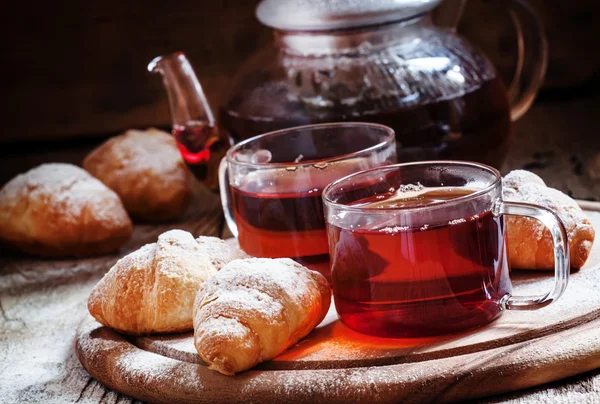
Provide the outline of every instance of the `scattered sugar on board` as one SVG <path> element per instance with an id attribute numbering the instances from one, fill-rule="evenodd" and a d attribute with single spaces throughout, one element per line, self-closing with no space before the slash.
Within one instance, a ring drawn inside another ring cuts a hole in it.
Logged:
<path id="1" fill-rule="evenodd" d="M 149 351 L 169 356 L 167 352 L 171 350 L 178 352 L 198 354 L 193 343 L 193 333 L 185 334 L 181 337 L 173 337 L 151 336 L 143 337 L 145 346 Z"/>

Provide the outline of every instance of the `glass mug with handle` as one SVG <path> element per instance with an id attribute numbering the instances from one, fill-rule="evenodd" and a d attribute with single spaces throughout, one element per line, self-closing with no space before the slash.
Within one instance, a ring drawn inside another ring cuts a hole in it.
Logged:
<path id="1" fill-rule="evenodd" d="M 432 161 L 394 165 L 368 170 L 337 180 L 324 189 L 323 194 L 331 260 L 332 284 L 336 309 L 342 322 L 354 330 L 375 336 L 408 338 L 432 336 L 461 331 L 487 324 L 499 316 L 504 309 L 528 310 L 543 307 L 560 297 L 567 286 L 569 275 L 569 252 L 566 232 L 560 219 L 550 210 L 533 205 L 502 201 L 502 177 L 496 169 L 482 164 L 456 161 Z M 544 295 L 523 297 L 513 296 L 506 249 L 505 215 L 520 215 L 540 220 L 550 231 L 554 243 L 555 281 L 551 290 Z"/>
<path id="2" fill-rule="evenodd" d="M 329 256 L 321 196 L 322 191 L 330 182 L 355 172 L 396 162 L 396 148 L 394 131 L 384 125 L 361 123 L 328 123 L 291 128 L 268 133 L 251 138 L 235 145 L 228 151 L 219 168 L 219 181 L 224 213 L 229 228 L 244 251 L 253 256 L 271 258 L 288 257 L 322 273 L 329 279 Z"/>

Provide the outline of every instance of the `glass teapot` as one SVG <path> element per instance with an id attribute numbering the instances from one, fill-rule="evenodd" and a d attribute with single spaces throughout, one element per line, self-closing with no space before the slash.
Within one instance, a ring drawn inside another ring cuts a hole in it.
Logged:
<path id="1" fill-rule="evenodd" d="M 513 82 L 507 89 L 491 63 L 481 51 L 454 31 L 467 0 L 295 0 L 263 0 L 257 7 L 256 16 L 262 23 L 274 29 L 274 41 L 259 51 L 242 66 L 233 81 L 229 97 L 219 110 L 219 129 L 193 70 L 182 53 L 156 58 L 149 66 L 149 70 L 161 72 L 169 97 L 174 130 L 185 158 L 209 187 L 215 188 L 218 162 L 231 143 L 274 130 L 306 124 L 340 121 L 363 121 L 383 124 L 395 129 L 399 161 L 439 159 L 456 159 L 477 161 L 500 167 L 506 154 L 511 122 L 519 118 L 530 106 L 545 74 L 547 46 L 539 19 L 523 0 L 499 0 L 509 9 L 519 37 L 517 42 L 518 64 Z M 436 13 L 443 26 L 434 25 L 430 14 L 437 6 Z M 523 69 L 526 60 L 532 68 Z"/>

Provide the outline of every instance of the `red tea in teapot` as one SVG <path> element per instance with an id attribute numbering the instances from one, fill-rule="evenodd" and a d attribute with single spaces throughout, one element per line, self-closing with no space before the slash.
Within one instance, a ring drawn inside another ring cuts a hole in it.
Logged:
<path id="1" fill-rule="evenodd" d="M 507 271 L 502 248 L 503 222 L 489 212 L 430 227 L 406 228 L 390 227 L 373 223 L 366 228 L 343 228 L 329 225 L 332 259 L 332 279 L 336 309 L 345 323 L 354 330 L 383 337 L 418 337 L 442 334 L 486 324 L 498 315 L 500 310 L 497 300 L 506 293 L 501 282 L 501 271 Z M 462 189 L 438 191 L 434 189 L 415 198 L 397 200 L 382 198 L 383 194 L 354 202 L 350 206 L 393 208 L 404 206 L 419 206 L 456 198 L 472 191 Z"/>
<path id="2" fill-rule="evenodd" d="M 215 176 L 208 173 L 217 171 L 213 167 L 218 165 L 220 160 L 225 154 L 229 146 L 229 142 L 221 136 L 218 126 L 211 126 L 204 123 L 191 121 L 183 125 L 174 125 L 173 130 L 173 135 L 176 140 L 180 153 L 187 164 L 190 170 L 198 180 L 205 183 L 210 188 L 215 189 L 217 185 Z"/>
<path id="3" fill-rule="evenodd" d="M 358 99 L 351 107 L 342 103 L 326 107 L 307 105 L 293 101 L 287 95 L 288 90 L 276 86 L 257 89 L 252 93 L 233 99 L 221 109 L 221 123 L 237 141 L 278 129 L 311 123 L 327 122 L 360 121 L 378 123 L 391 127 L 396 133 L 398 162 L 440 159 L 455 159 L 477 161 L 499 167 L 506 154 L 508 137 L 510 130 L 510 112 L 505 87 L 500 78 L 494 78 L 452 98 L 437 99 L 429 98 L 423 103 L 408 107 L 394 107 L 395 99 L 373 99 L 366 97 Z"/>

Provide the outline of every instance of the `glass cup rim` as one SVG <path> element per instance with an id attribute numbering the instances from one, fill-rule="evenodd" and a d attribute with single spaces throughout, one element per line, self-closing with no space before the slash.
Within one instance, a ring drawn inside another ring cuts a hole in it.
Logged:
<path id="1" fill-rule="evenodd" d="M 452 205 L 475 199 L 492 191 L 501 181 L 502 177 L 499 171 L 493 167 L 485 164 L 471 161 L 451 160 L 427 160 L 425 161 L 401 163 L 383 166 L 360 171 L 346 176 L 332 182 L 325 187 L 322 192 L 322 200 L 325 206 L 331 208 L 336 208 L 347 211 L 358 212 L 367 212 L 370 214 L 397 212 L 401 211 L 410 213 L 415 212 Z M 414 207 L 401 207 L 380 209 L 380 208 L 357 207 L 341 203 L 335 202 L 328 197 L 332 189 L 342 182 L 357 176 L 367 174 L 375 171 L 416 166 L 431 166 L 433 165 L 443 165 L 455 167 L 460 166 L 472 167 L 485 170 L 493 174 L 496 178 L 490 184 L 485 187 L 470 194 L 462 196 L 452 199 Z"/>
<path id="2" fill-rule="evenodd" d="M 286 128 L 264 133 L 244 140 L 229 148 L 225 157 L 228 163 L 234 164 L 240 166 L 263 168 L 278 168 L 308 166 L 326 162 L 328 163 L 340 161 L 359 156 L 363 154 L 382 149 L 395 142 L 395 131 L 391 128 L 381 124 L 365 122 L 334 122 L 297 126 Z M 256 163 L 237 161 L 232 156 L 243 147 L 262 138 L 280 135 L 285 133 L 299 130 L 316 129 L 321 129 L 329 127 L 343 127 L 341 126 L 362 127 L 366 127 L 376 129 L 380 129 L 382 133 L 386 133 L 385 139 L 371 146 L 351 153 L 347 153 L 336 157 L 308 160 L 300 162 L 260 163 Z"/>

